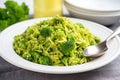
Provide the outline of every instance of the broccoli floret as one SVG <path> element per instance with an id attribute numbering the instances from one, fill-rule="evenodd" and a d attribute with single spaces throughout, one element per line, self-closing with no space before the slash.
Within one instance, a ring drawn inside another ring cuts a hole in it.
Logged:
<path id="1" fill-rule="evenodd" d="M 40 55 L 38 52 L 34 51 L 33 51 L 30 53 L 33 59 L 32 61 L 36 63 L 38 62 Z"/>
<path id="2" fill-rule="evenodd" d="M 28 53 L 24 53 L 23 55 L 22 53 L 22 57 L 28 60 L 32 61 L 34 59 L 30 56 L 32 55 Z"/>
<path id="3" fill-rule="evenodd" d="M 66 66 L 70 65 L 68 63 L 69 58 L 67 57 L 63 57 L 62 60 L 61 60 L 64 65 Z"/>
<path id="4" fill-rule="evenodd" d="M 42 28 L 40 32 L 41 36 L 46 37 L 44 38 L 49 37 L 50 37 L 53 30 L 53 29 L 49 27 L 44 27 L 46 28 Z"/>
<path id="5" fill-rule="evenodd" d="M 57 16 L 56 17 L 52 19 L 53 23 L 53 25 L 62 24 L 64 23 L 64 19 L 66 18 Z"/>
<path id="6" fill-rule="evenodd" d="M 51 64 L 50 59 L 46 56 L 40 56 L 39 61 L 40 64 L 49 65 Z"/>
<path id="7" fill-rule="evenodd" d="M 82 25 L 84 24 L 79 23 L 75 23 L 81 28 L 86 28 Z"/>
<path id="8" fill-rule="evenodd" d="M 61 46 L 61 50 L 64 55 L 69 56 L 70 56 L 72 52 L 75 48 L 74 40 L 69 40 L 71 41 L 68 41 L 62 44 Z"/>
<path id="9" fill-rule="evenodd" d="M 0 8 L 0 18 L 1 22 L 2 20 L 5 22 L 1 23 L 0 21 L 0 30 L 2 30 L 9 26 L 10 25 L 11 25 L 17 22 L 25 20 L 29 18 L 29 7 L 28 9 L 27 4 L 26 6 L 24 2 L 23 1 L 22 5 L 18 5 L 18 3 L 11 0 L 7 0 L 4 4 L 5 4 L 5 8 Z"/>
<path id="10" fill-rule="evenodd" d="M 96 43 L 96 44 L 100 43 L 101 40 L 99 40 L 101 39 L 95 36 L 94 38 Z"/>
<path id="11" fill-rule="evenodd" d="M 60 40 L 65 37 L 65 35 L 63 31 L 59 30 L 58 29 L 55 33 L 55 34 L 54 38 Z"/>

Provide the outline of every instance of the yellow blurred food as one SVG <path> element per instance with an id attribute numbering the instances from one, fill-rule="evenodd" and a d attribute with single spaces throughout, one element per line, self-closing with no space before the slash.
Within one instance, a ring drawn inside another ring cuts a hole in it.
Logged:
<path id="1" fill-rule="evenodd" d="M 34 18 L 43 17 L 47 17 L 59 15 L 61 16 L 62 14 L 62 0 L 34 0 Z"/>

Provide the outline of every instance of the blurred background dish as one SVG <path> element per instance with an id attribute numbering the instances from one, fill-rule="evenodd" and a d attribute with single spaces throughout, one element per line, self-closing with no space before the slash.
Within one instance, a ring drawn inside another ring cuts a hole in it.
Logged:
<path id="1" fill-rule="evenodd" d="M 86 0 L 88 1 L 82 0 L 65 0 L 65 2 L 72 6 L 76 8 L 82 9 L 88 11 L 102 12 L 111 12 L 120 11 L 120 0 Z"/>
<path id="2" fill-rule="evenodd" d="M 107 1 L 99 0 L 88 0 L 87 2 L 83 0 L 65 0 L 64 3 L 64 4 L 69 12 L 71 16 L 84 19 L 90 20 L 100 23 L 104 25 L 110 25 L 116 23 L 116 20 L 117 22 L 120 18 L 120 0 L 105 0 Z"/>
<path id="3" fill-rule="evenodd" d="M 56 16 L 57 15 L 62 16 L 62 0 L 34 0 L 34 18 L 43 17 L 47 17 Z"/>

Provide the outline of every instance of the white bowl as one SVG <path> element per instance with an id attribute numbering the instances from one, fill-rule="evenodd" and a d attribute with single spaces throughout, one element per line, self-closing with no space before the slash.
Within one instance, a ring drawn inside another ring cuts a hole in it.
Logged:
<path id="1" fill-rule="evenodd" d="M 108 45 L 108 51 L 106 51 L 104 55 L 92 61 L 88 62 L 84 64 L 72 66 L 50 66 L 44 65 L 33 63 L 24 59 L 18 55 L 17 54 L 13 49 L 13 44 L 14 36 L 22 33 L 26 30 L 28 26 L 32 25 L 39 22 L 40 21 L 44 20 L 44 18 L 39 18 L 41 19 L 34 19 L 21 22 L 13 25 L 9 27 L 3 31 L 1 32 L 0 37 L 0 56 L 10 63 L 16 66 L 29 70 L 37 72 L 47 73 L 56 74 L 64 74 L 77 73 L 84 72 L 96 69 L 108 64 L 109 63 L 115 59 L 115 58 L 119 56 L 120 52 L 120 38 L 117 36 L 112 40 L 111 41 Z M 108 37 L 112 32 L 111 30 L 104 26 L 96 23 L 94 22 L 78 19 L 73 18 L 70 18 L 73 22 L 78 23 L 82 23 L 84 26 L 89 28 L 94 35 L 99 37 L 103 40 L 107 38 L 105 37 Z M 113 46 L 114 45 L 116 46 Z"/>
<path id="2" fill-rule="evenodd" d="M 111 25 L 117 22 L 118 22 L 118 21 L 120 18 L 120 11 L 119 14 L 110 14 L 106 15 L 100 14 L 93 14 L 85 13 L 81 11 L 82 12 L 76 11 L 73 9 L 67 8 L 71 16 L 78 18 L 89 20 L 99 23 L 105 25 Z"/>
<path id="3" fill-rule="evenodd" d="M 78 12 L 81 12 L 93 15 L 105 15 L 103 16 L 108 15 L 114 15 L 112 14 L 119 15 L 120 13 L 120 11 L 95 11 L 82 9 L 75 7 L 70 4 L 69 4 L 65 1 L 64 0 L 64 5 L 68 8 Z"/>
<path id="4" fill-rule="evenodd" d="M 84 0 L 65 0 L 66 3 L 76 8 L 89 11 L 102 12 L 111 12 L 120 11 L 120 0 L 86 0 L 88 1 Z"/>
<path id="5" fill-rule="evenodd" d="M 67 8 L 69 13 L 74 17 L 85 19 L 97 22 L 98 23 L 105 25 L 111 25 L 117 22 L 120 18 L 120 0 L 90 0 L 86 1 L 82 0 L 65 0 L 64 3 L 66 7 Z M 98 5 L 102 5 L 103 6 L 98 6 Z"/>

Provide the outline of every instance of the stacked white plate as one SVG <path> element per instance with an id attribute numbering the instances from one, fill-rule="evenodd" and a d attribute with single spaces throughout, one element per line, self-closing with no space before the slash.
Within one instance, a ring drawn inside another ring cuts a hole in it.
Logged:
<path id="1" fill-rule="evenodd" d="M 94 21 L 100 23 L 104 25 L 110 25 L 115 23 L 118 22 L 119 18 L 120 20 L 120 0 L 64 0 L 64 4 L 68 10 L 70 14 L 74 17 L 81 18 Z"/>

